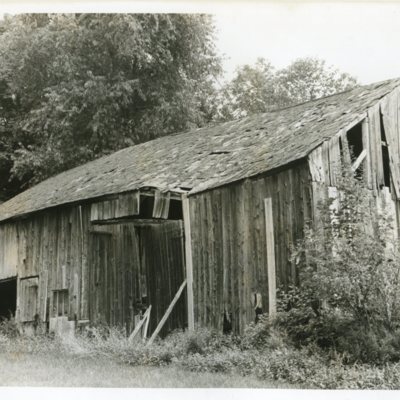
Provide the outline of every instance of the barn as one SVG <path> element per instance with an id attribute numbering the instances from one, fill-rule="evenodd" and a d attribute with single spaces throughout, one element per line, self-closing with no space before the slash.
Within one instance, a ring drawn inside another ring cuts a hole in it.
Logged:
<path id="1" fill-rule="evenodd" d="M 397 222 L 400 193 L 400 78 L 357 88 L 352 90 L 295 106 L 158 139 L 124 149 L 48 179 L 0 205 L 0 316 L 13 315 L 23 331 L 57 330 L 70 332 L 90 324 L 106 324 L 124 327 L 128 334 L 143 328 L 150 334 L 165 334 L 173 329 L 205 326 L 221 330 L 239 332 L 261 312 L 275 313 L 276 287 L 296 284 L 298 276 L 290 257 L 291 246 L 302 236 L 305 224 L 318 219 L 317 202 L 335 192 L 338 165 L 348 156 L 356 174 L 360 167 L 377 206 L 384 200 Z"/>

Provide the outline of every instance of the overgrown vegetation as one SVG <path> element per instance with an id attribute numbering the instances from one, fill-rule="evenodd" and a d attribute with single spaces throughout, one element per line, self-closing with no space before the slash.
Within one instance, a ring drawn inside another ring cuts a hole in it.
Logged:
<path id="1" fill-rule="evenodd" d="M 382 363 L 400 360 L 400 258 L 394 221 L 389 217 L 388 207 L 383 198 L 377 200 L 372 197 L 363 180 L 355 179 L 352 172 L 345 171 L 339 181 L 337 198 L 320 205 L 320 220 L 317 226 L 308 229 L 304 239 L 297 247 L 293 254 L 293 261 L 298 264 L 300 279 L 300 287 L 292 288 L 282 295 L 279 320 L 280 326 L 284 327 L 295 344 L 301 346 L 312 343 L 331 353 L 340 354 L 344 361 L 350 363 L 359 362 Z M 376 210 L 375 200 L 380 203 L 380 212 Z"/>
<path id="2" fill-rule="evenodd" d="M 379 366 L 364 364 L 346 365 L 338 353 L 335 358 L 313 345 L 308 345 L 297 348 L 283 331 L 269 324 L 266 319 L 256 325 L 251 324 L 242 337 L 229 336 L 202 329 L 192 332 L 176 332 L 161 340 L 147 347 L 141 342 L 134 344 L 130 343 L 122 332 L 111 328 L 105 336 L 103 331 L 94 328 L 89 332 L 72 337 L 64 338 L 42 335 L 32 337 L 20 336 L 11 338 L 0 332 L 0 354 L 29 354 L 38 356 L 55 354 L 59 357 L 104 361 L 112 360 L 125 365 L 155 367 L 173 367 L 179 370 L 200 373 L 224 373 L 257 378 L 262 381 L 275 382 L 277 386 L 293 386 L 299 388 L 363 388 L 400 389 L 400 363 L 390 363 Z"/>

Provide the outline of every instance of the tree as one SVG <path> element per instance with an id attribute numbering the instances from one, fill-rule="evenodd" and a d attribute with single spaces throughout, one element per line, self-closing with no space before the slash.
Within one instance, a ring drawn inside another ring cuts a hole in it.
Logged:
<path id="1" fill-rule="evenodd" d="M 356 79 L 347 73 L 343 73 L 331 66 L 327 66 L 325 61 L 314 58 L 302 58 L 296 60 L 286 68 L 277 71 L 275 84 L 276 86 L 277 96 L 284 105 L 304 102 L 317 99 L 353 88 L 357 83 Z"/>
<path id="2" fill-rule="evenodd" d="M 264 112 L 276 105 L 275 91 L 274 87 L 275 75 L 274 67 L 269 63 L 266 62 L 263 58 L 259 58 L 254 66 L 246 65 L 239 67 L 236 71 L 235 77 L 222 89 L 220 103 L 219 111 L 222 118 L 227 119 L 235 118 L 251 114 Z"/>
<path id="3" fill-rule="evenodd" d="M 209 100 L 214 91 L 213 84 L 220 71 L 220 61 L 215 52 L 213 39 L 214 31 L 211 17 L 205 15 L 131 14 L 30 14 L 6 17 L 0 35 L 0 76 L 2 80 L 0 98 L 3 116 L 2 137 L 0 144 L 0 172 L 18 184 L 10 188 L 11 182 L 0 183 L 1 189 L 8 195 L 58 172 L 124 147 L 174 132 L 204 125 L 210 121 L 212 112 Z"/>
<path id="4" fill-rule="evenodd" d="M 319 98 L 349 89 L 355 86 L 357 82 L 355 78 L 346 73 L 341 73 L 335 68 L 326 66 L 325 61 L 312 58 L 304 58 L 296 60 L 286 68 L 277 70 L 270 64 L 260 57 L 254 66 L 246 65 L 237 69 L 235 77 L 222 88 L 220 96 L 219 118 L 223 120 L 241 117 L 247 115 L 263 112 Z"/>

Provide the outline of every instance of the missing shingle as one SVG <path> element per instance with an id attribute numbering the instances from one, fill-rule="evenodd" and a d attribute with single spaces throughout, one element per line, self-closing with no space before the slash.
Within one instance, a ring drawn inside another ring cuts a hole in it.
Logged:
<path id="1" fill-rule="evenodd" d="M 216 150 L 214 151 L 213 151 L 209 154 L 212 155 L 223 154 L 227 154 L 231 153 L 230 151 L 222 150 Z"/>

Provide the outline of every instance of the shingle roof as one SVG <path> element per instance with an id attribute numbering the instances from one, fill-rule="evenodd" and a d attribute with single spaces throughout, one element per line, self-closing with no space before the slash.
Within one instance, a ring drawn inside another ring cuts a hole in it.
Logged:
<path id="1" fill-rule="evenodd" d="M 220 186 L 277 168 L 304 157 L 325 140 L 331 137 L 363 114 L 367 109 L 400 84 L 400 78 L 365 86 L 359 87 L 349 91 L 279 110 L 247 117 L 243 119 L 165 137 L 123 149 L 112 154 L 67 171 L 44 181 L 0 205 L 0 221 L 23 214 L 63 204 L 75 202 L 106 195 L 139 189 L 145 187 L 155 187 L 164 190 L 172 190 L 182 187 L 191 189 L 190 193 L 200 192 L 211 188 Z"/>

